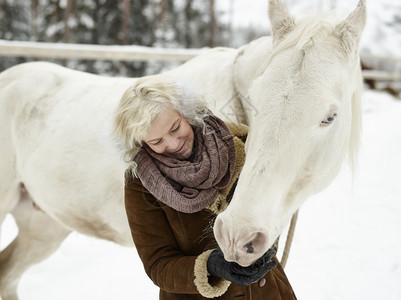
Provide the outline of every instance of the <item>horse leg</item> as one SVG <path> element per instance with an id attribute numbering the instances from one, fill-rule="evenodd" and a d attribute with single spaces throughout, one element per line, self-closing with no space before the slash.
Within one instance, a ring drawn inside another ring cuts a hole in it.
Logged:
<path id="1" fill-rule="evenodd" d="M 0 190 L 0 229 L 3 222 L 7 214 L 13 210 L 17 203 L 20 195 L 19 183 L 17 182 L 12 183 L 5 185 L 3 185 L 4 181 L 1 181 Z M 1 233 L 0 235 L 0 241 L 1 239 Z"/>
<path id="2" fill-rule="evenodd" d="M 19 229 L 19 233 L 12 243 L 0 253 L 0 295 L 3 300 L 14 300 L 18 299 L 17 291 L 18 283 L 25 270 L 31 266 L 42 261 L 55 252 L 70 231 L 62 226 L 44 212 L 36 207 L 32 199 L 26 191 L 22 191 L 19 202 L 12 212 Z"/>

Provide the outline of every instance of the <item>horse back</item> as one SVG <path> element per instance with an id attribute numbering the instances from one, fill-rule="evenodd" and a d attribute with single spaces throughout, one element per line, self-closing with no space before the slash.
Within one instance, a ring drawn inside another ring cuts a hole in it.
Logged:
<path id="1" fill-rule="evenodd" d="M 123 198 L 123 176 L 125 167 L 121 161 L 119 152 L 112 137 L 113 113 L 123 92 L 133 83 L 134 79 L 105 77 L 72 70 L 49 63 L 36 62 L 19 65 L 0 73 L 0 134 L 5 146 L 1 150 L 0 165 L 7 164 L 12 168 L 16 180 L 24 184 L 37 205 L 53 218 L 68 227 L 89 235 L 116 241 L 121 244 L 131 244 L 125 219 L 115 217 L 124 215 Z M 0 179 L 6 175 L 0 174 Z"/>

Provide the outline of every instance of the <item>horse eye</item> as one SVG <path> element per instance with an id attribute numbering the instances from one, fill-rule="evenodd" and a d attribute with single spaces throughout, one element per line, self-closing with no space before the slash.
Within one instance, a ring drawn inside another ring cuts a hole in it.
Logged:
<path id="1" fill-rule="evenodd" d="M 336 117 L 337 117 L 337 113 L 332 113 L 334 114 L 329 115 L 327 118 L 322 121 L 321 122 L 321 126 L 327 126 L 333 123 Z"/>

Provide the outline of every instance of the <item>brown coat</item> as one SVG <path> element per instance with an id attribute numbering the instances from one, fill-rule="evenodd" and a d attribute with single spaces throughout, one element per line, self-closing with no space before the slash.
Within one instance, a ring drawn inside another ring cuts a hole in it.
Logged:
<path id="1" fill-rule="evenodd" d="M 196 213 L 188 214 L 177 211 L 155 199 L 142 185 L 139 179 L 134 179 L 130 171 L 126 172 L 125 197 L 126 211 L 134 242 L 147 274 L 156 285 L 160 287 L 160 299 L 164 300 L 175 299 L 205 299 L 210 298 L 223 299 L 251 299 L 292 300 L 296 298 L 284 272 L 280 265 L 266 274 L 266 284 L 261 287 L 259 282 L 246 287 L 242 287 L 220 278 L 208 277 L 206 263 L 212 249 L 217 247 L 212 230 L 212 226 L 215 214 L 206 209 Z"/>

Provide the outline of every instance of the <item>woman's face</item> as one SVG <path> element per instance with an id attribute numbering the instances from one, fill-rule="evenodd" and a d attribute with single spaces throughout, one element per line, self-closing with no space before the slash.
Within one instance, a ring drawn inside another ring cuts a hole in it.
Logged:
<path id="1" fill-rule="evenodd" d="M 154 152 L 181 160 L 187 159 L 191 156 L 194 142 L 194 134 L 191 126 L 179 113 L 173 110 L 166 110 L 159 115 L 152 123 L 145 142 Z"/>

